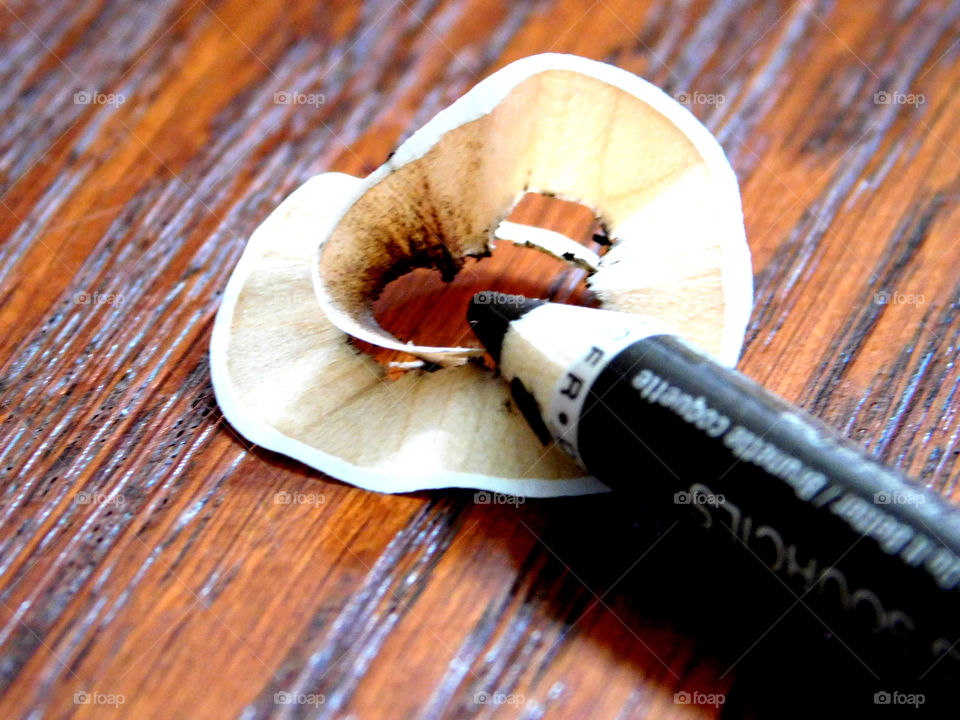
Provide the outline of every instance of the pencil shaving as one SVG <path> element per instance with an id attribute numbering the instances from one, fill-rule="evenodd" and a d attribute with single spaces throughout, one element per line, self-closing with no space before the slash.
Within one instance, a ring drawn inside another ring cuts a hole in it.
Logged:
<path id="1" fill-rule="evenodd" d="M 450 279 L 468 258 L 488 255 L 493 232 L 525 192 L 543 192 L 592 207 L 607 228 L 615 248 L 597 263 L 589 286 L 608 309 L 677 314 L 669 306 L 679 306 L 688 338 L 730 363 L 737 358 L 752 297 L 752 282 L 735 177 L 715 140 L 684 108 L 653 86 L 618 68 L 573 56 L 549 54 L 522 59 L 494 74 L 438 115 L 400 147 L 393 157 L 366 179 L 337 219 L 316 265 L 315 284 L 318 298 L 330 320 L 344 332 L 380 347 L 405 351 L 439 364 L 454 364 L 478 353 L 474 348 L 407 345 L 380 328 L 373 316 L 373 301 L 391 279 L 414 267 L 433 267 Z M 699 284 L 693 293 L 688 282 Z"/>
<path id="2" fill-rule="evenodd" d="M 388 492 L 461 485 L 527 496 L 580 494 L 604 489 L 555 448 L 544 448 L 511 405 L 505 385 L 466 359 L 479 353 L 475 348 L 422 346 L 403 342 L 377 325 L 372 303 L 390 280 L 416 267 L 431 267 L 452 278 L 468 258 L 488 255 L 495 238 L 535 248 L 587 270 L 591 289 L 605 308 L 654 315 L 726 363 L 736 363 L 752 301 L 752 280 L 736 180 L 718 144 L 690 113 L 652 85 L 621 69 L 575 56 L 547 54 L 523 59 L 490 76 L 403 143 L 389 161 L 363 180 L 334 172 L 316 177 L 294 192 L 254 234 L 230 282 L 214 330 L 210 358 L 215 390 L 226 417 L 250 441 L 288 455 L 355 485 Z M 593 207 L 613 245 L 602 257 L 560 234 L 503 221 L 525 192 L 543 192 Z M 348 344 L 349 336 L 444 367 L 429 374 L 404 363 L 398 380 L 386 382 L 384 367 Z"/>

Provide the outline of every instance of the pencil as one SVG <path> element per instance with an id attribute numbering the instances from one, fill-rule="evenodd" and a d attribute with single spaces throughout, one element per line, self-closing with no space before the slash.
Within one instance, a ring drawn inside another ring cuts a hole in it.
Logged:
<path id="1" fill-rule="evenodd" d="M 556 304 L 500 293 L 478 293 L 471 302 L 467 319 L 510 385 L 516 404 L 543 443 L 555 443 L 612 490 L 636 492 L 651 500 L 680 505 L 716 538 L 718 534 L 752 551 L 805 601 L 816 600 L 854 620 L 872 636 L 890 636 L 898 648 L 921 656 L 920 669 L 954 665 L 960 658 L 960 514 L 935 494 L 922 489 L 838 435 L 819 420 L 783 400 L 744 375 L 722 365 L 650 317 Z"/>

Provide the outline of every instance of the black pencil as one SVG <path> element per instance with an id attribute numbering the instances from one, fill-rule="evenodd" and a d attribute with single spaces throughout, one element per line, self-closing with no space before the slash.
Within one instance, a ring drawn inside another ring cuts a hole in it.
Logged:
<path id="1" fill-rule="evenodd" d="M 510 384 L 517 405 L 544 443 L 555 442 L 612 489 L 632 491 L 687 507 L 702 525 L 746 546 L 807 601 L 815 600 L 866 627 L 871 635 L 896 640 L 890 645 L 920 657 L 916 680 L 935 670 L 942 671 L 960 661 L 960 515 L 937 495 L 921 489 L 815 419 L 736 371 L 723 366 L 652 320 L 635 315 L 553 304 L 502 293 L 479 293 L 470 304 L 468 320 Z"/>

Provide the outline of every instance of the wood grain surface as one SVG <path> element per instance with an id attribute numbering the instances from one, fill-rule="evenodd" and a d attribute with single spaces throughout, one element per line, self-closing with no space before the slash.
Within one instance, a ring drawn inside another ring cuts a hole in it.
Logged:
<path id="1" fill-rule="evenodd" d="M 729 560 L 748 581 L 733 582 L 717 549 L 643 502 L 604 497 L 484 505 L 468 490 L 389 496 L 361 491 L 245 442 L 222 420 L 212 393 L 206 351 L 220 295 L 250 233 L 280 200 L 311 175 L 332 169 L 365 176 L 404 138 L 488 73 L 520 57 L 550 49 L 606 60 L 648 78 L 685 103 L 720 139 L 739 177 L 756 281 L 756 304 L 740 368 L 947 497 L 959 501 L 960 182 L 960 5 L 945 1 L 584 0 L 501 3 L 478 0 L 357 2 L 214 0 L 0 0 L 0 641 L 0 716 L 7 718 L 457 718 L 601 718 L 780 717 L 849 703 L 871 716 L 874 691 L 909 690 L 911 678 L 889 676 L 747 554 Z M 582 237 L 590 219 L 548 203 L 530 204 L 527 218 Z M 572 277 L 542 290 L 569 294 Z M 383 322 L 405 332 L 400 311 Z"/>

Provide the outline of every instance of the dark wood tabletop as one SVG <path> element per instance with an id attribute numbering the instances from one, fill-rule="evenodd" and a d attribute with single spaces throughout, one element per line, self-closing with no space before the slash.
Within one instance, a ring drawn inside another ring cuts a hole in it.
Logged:
<path id="1" fill-rule="evenodd" d="M 779 717 L 848 702 L 871 714 L 876 692 L 909 692 L 911 679 L 886 675 L 880 659 L 825 622 L 753 557 L 731 557 L 642 501 L 600 496 L 483 505 L 466 489 L 387 495 L 363 491 L 248 443 L 223 420 L 212 391 L 207 356 L 211 328 L 224 286 L 252 231 L 283 198 L 312 175 L 334 169 L 364 177 L 424 122 L 491 72 L 518 58 L 545 51 L 574 53 L 625 67 L 678 97 L 719 138 L 739 178 L 757 293 L 740 369 L 947 498 L 957 498 L 960 421 L 960 241 L 960 4 L 943 1 L 567 1 L 398 0 L 391 2 L 184 0 L 0 1 L 0 474 L 0 716 L 174 718 L 596 718 Z M 572 235 L 589 233 L 589 222 L 557 205 L 532 205 L 527 218 Z M 751 580 L 732 584 L 718 565 L 729 561 Z M 317 102 L 277 103 L 281 92 L 300 92 Z M 314 502 L 276 503 L 277 493 L 300 493 Z"/>

